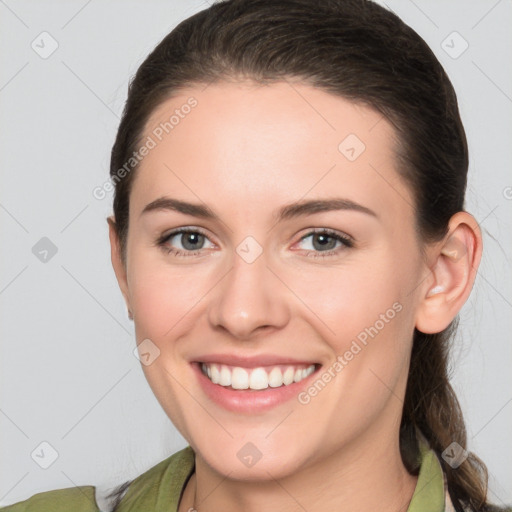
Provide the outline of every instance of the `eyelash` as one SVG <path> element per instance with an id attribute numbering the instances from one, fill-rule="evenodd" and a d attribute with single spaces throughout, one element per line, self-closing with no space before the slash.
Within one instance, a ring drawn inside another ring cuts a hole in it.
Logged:
<path id="1" fill-rule="evenodd" d="M 354 242 L 352 238 L 348 236 L 327 228 L 318 228 L 312 230 L 302 237 L 299 241 L 300 242 L 314 234 L 324 234 L 342 243 L 343 247 L 326 251 L 309 251 L 306 255 L 306 257 L 317 258 L 324 258 L 334 256 L 336 256 L 340 249 L 348 249 L 354 247 Z M 158 239 L 156 243 L 166 254 L 172 254 L 176 257 L 192 257 L 197 255 L 200 253 L 201 249 L 197 251 L 184 251 L 168 246 L 167 243 L 173 237 L 180 234 L 194 233 L 202 235 L 208 238 L 207 234 L 202 230 L 198 228 L 180 228 L 165 235 Z"/>

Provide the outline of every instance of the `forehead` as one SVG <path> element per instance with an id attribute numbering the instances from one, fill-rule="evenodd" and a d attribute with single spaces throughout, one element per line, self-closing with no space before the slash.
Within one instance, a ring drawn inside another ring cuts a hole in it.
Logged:
<path id="1" fill-rule="evenodd" d="M 214 203 L 220 208 L 238 206 L 240 211 L 252 207 L 261 213 L 267 210 L 272 202 L 276 206 L 305 197 L 312 198 L 340 195 L 360 202 L 367 201 L 398 215 L 411 208 L 412 199 L 408 188 L 396 171 L 395 133 L 391 124 L 377 111 L 303 83 L 283 81 L 266 86 L 249 82 L 223 82 L 186 88 L 164 102 L 152 113 L 146 125 L 142 142 L 151 141 L 152 148 L 140 162 L 133 188 L 133 213 L 140 212 L 148 202 L 163 195 L 172 195 L 181 199 Z"/>

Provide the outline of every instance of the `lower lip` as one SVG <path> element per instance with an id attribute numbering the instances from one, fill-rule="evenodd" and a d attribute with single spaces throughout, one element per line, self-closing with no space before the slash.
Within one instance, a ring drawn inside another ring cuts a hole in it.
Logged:
<path id="1" fill-rule="evenodd" d="M 231 411 L 243 413 L 257 413 L 266 411 L 297 397 L 302 390 L 309 385 L 310 381 L 316 377 L 319 368 L 315 368 L 314 372 L 302 380 L 288 385 L 284 385 L 276 388 L 269 388 L 261 390 L 236 390 L 213 383 L 201 370 L 200 363 L 192 363 L 193 370 L 197 375 L 201 386 L 208 397 L 223 408 Z"/>

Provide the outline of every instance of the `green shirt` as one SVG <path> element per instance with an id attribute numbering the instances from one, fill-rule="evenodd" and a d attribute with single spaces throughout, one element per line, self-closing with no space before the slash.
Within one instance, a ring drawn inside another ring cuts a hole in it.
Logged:
<path id="1" fill-rule="evenodd" d="M 195 466 L 194 453 L 191 447 L 187 446 L 156 465 L 132 481 L 118 508 L 119 512 L 151 511 L 160 512 L 176 512 L 183 489 Z M 424 444 L 420 442 L 421 464 L 416 487 L 407 512 L 450 512 L 454 510 L 446 490 L 444 475 L 439 461 L 434 451 Z M 24 501 L 5 507 L 0 508 L 0 512 L 100 512 L 95 497 L 95 486 L 80 486 L 76 487 L 41 492 Z"/>

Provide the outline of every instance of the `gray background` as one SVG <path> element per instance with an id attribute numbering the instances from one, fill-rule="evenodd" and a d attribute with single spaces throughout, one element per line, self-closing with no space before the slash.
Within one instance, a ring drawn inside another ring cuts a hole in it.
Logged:
<path id="1" fill-rule="evenodd" d="M 0 505 L 25 499 L 37 492 L 77 485 L 96 485 L 100 492 L 138 475 L 186 444 L 163 412 L 145 380 L 138 360 L 133 354 L 135 336 L 111 267 L 106 219 L 111 212 L 111 194 L 99 201 L 91 192 L 107 180 L 110 150 L 126 96 L 127 82 L 149 51 L 180 21 L 208 5 L 201 1 L 28 1 L 0 0 L 0 107 L 2 115 L 0 213 L 2 236 L 0 287 L 1 383 L 0 427 L 1 434 Z M 512 297 L 511 289 L 512 155 L 512 4 L 509 0 L 469 1 L 394 0 L 386 4 L 425 38 L 445 67 L 457 92 L 470 146 L 470 166 L 467 209 L 476 216 L 484 233 L 484 255 L 472 296 L 462 310 L 459 335 L 453 350 L 453 382 L 467 420 L 469 447 L 485 461 L 490 473 L 490 498 L 498 503 L 512 502 L 512 345 L 510 341 Z M 46 236 L 58 250 L 53 256 L 48 240 L 39 241 Z"/>

